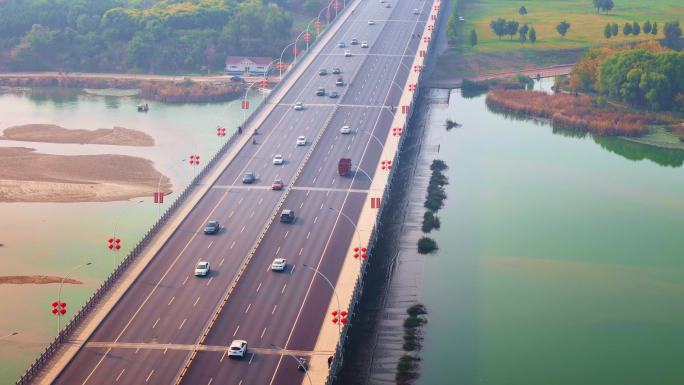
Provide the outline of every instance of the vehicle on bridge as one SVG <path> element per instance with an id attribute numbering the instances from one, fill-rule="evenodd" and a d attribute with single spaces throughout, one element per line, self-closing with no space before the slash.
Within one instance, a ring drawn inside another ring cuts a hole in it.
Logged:
<path id="1" fill-rule="evenodd" d="M 286 269 L 287 265 L 287 260 L 283 258 L 275 258 L 271 265 L 271 270 L 274 271 L 283 271 Z"/>
<path id="2" fill-rule="evenodd" d="M 297 146 L 305 146 L 307 142 L 306 137 L 304 136 L 298 136 L 296 143 Z"/>
<path id="3" fill-rule="evenodd" d="M 208 221 L 203 230 L 204 234 L 217 234 L 220 230 L 220 225 L 218 221 Z"/>
<path id="4" fill-rule="evenodd" d="M 209 262 L 205 261 L 202 261 L 198 262 L 195 268 L 194 273 L 195 276 L 207 276 L 210 272 L 210 266 Z"/>
<path id="5" fill-rule="evenodd" d="M 295 215 L 293 210 L 288 209 L 284 209 L 281 213 L 280 218 L 280 222 L 285 223 L 293 223 L 295 220 Z"/>
<path id="6" fill-rule="evenodd" d="M 369 48 L 368 42 L 367 41 L 363 41 L 361 44 L 361 48 Z"/>
<path id="7" fill-rule="evenodd" d="M 359 40 L 356 38 L 352 38 L 351 41 L 351 45 L 357 45 L 359 44 Z"/>
<path id="8" fill-rule="evenodd" d="M 334 69 L 333 67 L 332 74 L 341 74 L 341 69 L 339 67 L 335 67 Z"/>
<path id="9" fill-rule="evenodd" d="M 299 111 L 303 110 L 304 108 L 304 107 L 302 102 L 296 102 L 294 105 L 294 110 Z"/>
<path id="10" fill-rule="evenodd" d="M 325 89 L 322 87 L 318 87 L 315 93 L 317 97 L 318 96 L 324 96 L 325 94 Z"/>
<path id="11" fill-rule="evenodd" d="M 329 95 L 329 98 L 333 99 L 338 98 L 339 95 L 337 91 L 331 91 Z"/>
<path id="12" fill-rule="evenodd" d="M 338 174 L 341 176 L 345 176 L 351 174 L 352 162 L 350 158 L 342 158 L 339 160 L 338 167 Z"/>
<path id="13" fill-rule="evenodd" d="M 271 188 L 273 190 L 281 190 L 284 186 L 284 184 L 282 180 L 277 179 L 272 183 Z"/>
<path id="14" fill-rule="evenodd" d="M 246 171 L 242 179 L 242 183 L 247 184 L 251 184 L 255 182 L 256 178 L 255 173 L 251 171 Z"/>
<path id="15" fill-rule="evenodd" d="M 228 353 L 229 358 L 230 357 L 234 357 L 243 358 L 247 352 L 247 341 L 243 340 L 233 340 L 230 345 Z"/>
<path id="16" fill-rule="evenodd" d="M 344 86 L 344 81 L 342 76 L 339 76 L 336 80 L 336 86 Z"/>
<path id="17" fill-rule="evenodd" d="M 319 75 L 322 76 L 326 76 L 328 74 L 327 69 L 320 69 L 319 71 Z"/>
<path id="18" fill-rule="evenodd" d="M 351 57 L 352 55 L 351 51 L 350 50 L 346 50 L 344 54 L 345 57 Z"/>
<path id="19" fill-rule="evenodd" d="M 351 129 L 350 126 L 346 125 L 340 128 L 340 133 L 343 134 L 349 134 L 351 133 Z"/>
<path id="20" fill-rule="evenodd" d="M 273 159 L 273 161 L 272 161 L 274 165 L 281 165 L 284 163 L 284 159 L 282 155 L 280 154 L 276 154 Z"/>

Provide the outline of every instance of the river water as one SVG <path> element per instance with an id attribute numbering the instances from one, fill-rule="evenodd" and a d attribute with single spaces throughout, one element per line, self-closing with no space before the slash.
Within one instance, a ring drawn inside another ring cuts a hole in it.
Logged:
<path id="1" fill-rule="evenodd" d="M 128 201 L 99 203 L 0 203 L 0 259 L 0 275 L 51 275 L 64 276 L 73 267 L 85 262 L 94 263 L 76 271 L 71 277 L 83 281 L 85 285 L 64 285 L 62 296 L 72 316 L 114 267 L 115 257 L 119 262 L 137 242 L 158 216 L 193 177 L 195 170 L 184 161 L 191 154 L 199 154 L 205 163 L 244 118 L 239 101 L 201 104 L 171 104 L 151 102 L 149 113 L 138 113 L 135 106 L 141 101 L 136 97 L 94 96 L 71 90 L 34 90 L 25 94 L 0 94 L 0 130 L 16 125 L 38 123 L 54 124 L 73 129 L 92 129 L 119 126 L 143 131 L 155 138 L 156 145 L 152 147 L 59 144 L 0 141 L 2 147 L 21 146 L 35 148 L 38 152 L 54 154 L 127 154 L 151 159 L 157 169 L 171 178 L 174 192 L 166 199 L 164 207 L 155 206 L 150 197 L 132 199 Z M 0 384 L 12 384 L 43 348 L 55 337 L 58 322 L 50 312 L 50 303 L 56 299 L 58 284 L 44 285 L 0 285 L 0 300 L 3 305 L 3 315 L 0 319 L 0 338 L 16 330 L 18 335 L 0 340 Z M 122 240 L 122 248 L 116 255 L 106 248 L 106 240 L 114 234 Z M 216 125 L 227 127 L 227 135 L 223 140 L 216 136 Z M 262 97 L 254 94 L 250 104 L 256 108 Z"/>
<path id="2" fill-rule="evenodd" d="M 449 165 L 446 206 L 439 212 L 441 230 L 432 233 L 440 249 L 426 258 L 423 298 L 429 312 L 418 384 L 489 385 L 615 385 L 638 384 L 681 385 L 684 381 L 684 305 L 684 177 L 683 152 L 653 148 L 616 139 L 598 139 L 555 131 L 545 123 L 511 118 L 489 112 L 482 97 L 465 99 L 454 89 L 448 104 L 432 105 L 428 119 L 432 127 L 443 127 L 448 117 L 462 124 L 460 128 L 430 130 L 428 141 L 441 143 L 440 156 Z"/>

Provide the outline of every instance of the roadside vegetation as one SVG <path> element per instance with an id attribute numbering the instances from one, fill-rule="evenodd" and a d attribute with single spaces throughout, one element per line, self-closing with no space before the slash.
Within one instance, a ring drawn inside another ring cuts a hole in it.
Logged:
<path id="1" fill-rule="evenodd" d="M 449 78 L 470 78 L 489 73 L 497 73 L 562 64 L 570 64 L 579 59 L 585 49 L 607 43 L 614 44 L 624 44 L 652 40 L 668 39 L 677 40 L 677 28 L 671 27 L 665 32 L 665 25 L 671 26 L 682 13 L 682 3 L 678 0 L 664 0 L 656 2 L 646 2 L 639 0 L 564 0 L 558 1 L 536 0 L 524 0 L 512 2 L 503 0 L 458 0 L 456 15 L 457 26 L 448 28 L 458 33 L 449 35 L 449 49 L 440 57 L 434 76 L 435 82 L 444 81 Z M 463 18 L 459 23 L 458 15 Z M 610 31 L 607 37 L 607 25 Z"/>
<path id="2" fill-rule="evenodd" d="M 396 380 L 396 385 L 406 385 L 411 384 L 414 380 L 418 378 L 418 364 L 421 360 L 416 354 L 422 347 L 423 337 L 421 327 L 427 323 L 426 314 L 427 316 L 427 308 L 422 304 L 415 304 L 407 309 L 408 316 L 404 322 L 404 340 L 403 349 L 406 353 L 400 359 L 397 367 Z"/>
<path id="3" fill-rule="evenodd" d="M 227 55 L 279 56 L 283 47 L 292 40 L 294 11 L 315 16 L 321 4 L 316 0 L 294 1 L 285 0 L 264 2 L 253 0 L 246 1 L 230 0 L 176 1 L 102 0 L 98 1 L 78 0 L 7 0 L 0 2 L 0 69 L 23 70 L 53 70 L 57 71 L 187 73 L 223 69 Z"/>
<path id="4" fill-rule="evenodd" d="M 431 175 L 424 204 L 426 211 L 424 215 L 422 226 L 422 231 L 427 234 L 434 229 L 439 229 L 441 225 L 439 218 L 436 214 L 443 206 L 446 198 L 446 194 L 444 190 L 444 185 L 448 184 L 448 179 L 442 172 L 447 169 L 446 163 L 438 159 L 434 159 L 430 167 L 431 171 Z M 436 241 L 431 238 L 424 236 L 418 240 L 418 249 L 419 253 L 424 254 L 430 253 L 438 248 Z"/>

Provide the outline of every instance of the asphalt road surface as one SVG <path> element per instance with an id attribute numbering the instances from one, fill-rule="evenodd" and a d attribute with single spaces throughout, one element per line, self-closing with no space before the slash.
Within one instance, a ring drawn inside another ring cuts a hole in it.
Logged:
<path id="1" fill-rule="evenodd" d="M 392 108 L 397 104 L 430 9 L 430 3 L 419 0 L 389 0 L 390 8 L 376 0 L 364 0 L 260 126 L 256 146 L 248 142 L 119 302 L 57 380 L 57 384 L 174 384 L 227 292 L 240 267 L 284 192 L 269 190 L 273 179 L 281 179 L 292 189 L 283 206 L 294 210 L 297 218 L 292 225 L 274 221 L 203 343 L 208 348 L 197 353 L 183 379 L 184 384 L 232 384 L 237 385 L 300 384 L 304 377 L 293 360 L 272 347 L 272 343 L 305 355 L 330 353 L 312 351 L 332 293 L 328 285 L 302 264 L 315 266 L 335 283 L 350 243 L 358 243 L 353 227 L 339 210 L 356 222 L 369 192 L 370 180 L 380 159 L 381 145 L 391 130 Z M 233 339 L 243 339 L 249 342 L 249 352 L 243 360 L 227 359 L 223 351 Z M 351 157 L 356 176 L 342 177 L 336 173 L 339 158 Z M 319 76 L 318 69 L 340 67 L 346 85 L 335 86 L 336 75 Z M 204 235 L 201 230 L 207 220 L 218 220 L 224 226 L 218 235 Z M 208 277 L 194 277 L 194 265 L 200 260 L 210 261 L 212 271 Z M 287 258 L 288 266 L 285 272 L 270 272 L 270 264 L 275 257 Z M 258 178 L 252 186 L 240 183 L 244 172 L 253 171 Z M 272 165 L 272 157 L 279 153 L 286 159 L 283 165 Z M 369 42 L 369 48 L 349 44 L 352 38 Z M 307 136 L 307 146 L 294 145 L 299 134 Z M 352 128 L 352 134 L 342 135 L 338 129 L 346 124 Z M 327 96 L 314 96 L 316 87 L 325 87 Z M 294 111 L 294 102 L 304 102 L 304 111 Z M 319 135 L 319 140 L 305 164 L 306 155 Z M 341 94 L 336 100 L 327 97 L 333 89 Z M 303 173 L 293 182 L 296 169 L 303 165 Z M 352 57 L 343 56 L 346 48 L 352 51 Z M 420 15 L 414 15 L 413 8 L 421 9 Z M 343 40 L 348 48 L 336 47 Z"/>

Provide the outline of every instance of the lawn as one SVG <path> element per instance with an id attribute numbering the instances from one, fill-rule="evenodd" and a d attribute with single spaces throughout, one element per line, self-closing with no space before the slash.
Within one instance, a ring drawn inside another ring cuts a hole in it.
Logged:
<path id="1" fill-rule="evenodd" d="M 573 63 L 579 58 L 585 48 L 606 44 L 620 44 L 662 38 L 662 32 L 665 22 L 679 19 L 684 23 L 684 0 L 614 0 L 615 6 L 611 12 L 598 14 L 593 7 L 592 0 L 459 0 L 459 13 L 466 21 L 458 24 L 460 40 L 456 46 L 449 49 L 440 57 L 433 78 L 446 82 L 485 74 Z M 489 27 L 490 22 L 500 17 L 528 25 L 536 30 L 538 41 L 534 44 L 529 42 L 522 44 L 517 41 L 517 34 L 511 42 L 509 37 L 498 38 Z M 642 26 L 646 20 L 658 23 L 658 36 L 643 34 L 626 36 L 622 35 L 622 25 L 636 21 Z M 603 34 L 606 23 L 617 23 L 620 28 L 619 36 L 606 39 Z M 555 27 L 563 19 L 572 25 L 565 37 L 559 35 Z M 473 28 L 477 32 L 478 44 L 474 47 L 470 46 L 468 36 Z M 519 15 L 518 10 L 523 4 L 529 13 L 524 16 Z"/>

